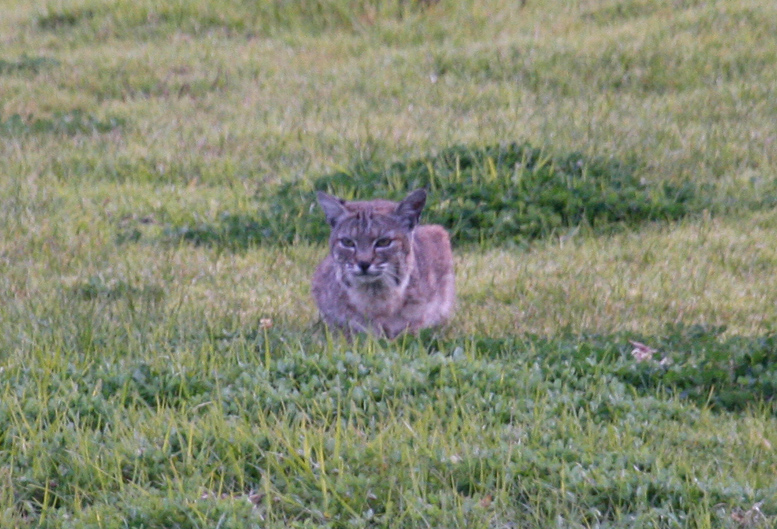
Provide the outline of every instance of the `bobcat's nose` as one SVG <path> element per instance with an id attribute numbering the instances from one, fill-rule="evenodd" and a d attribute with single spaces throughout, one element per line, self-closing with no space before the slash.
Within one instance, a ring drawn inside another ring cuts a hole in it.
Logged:
<path id="1" fill-rule="evenodd" d="M 369 268 L 371 263 L 367 261 L 359 261 L 357 264 L 359 268 L 363 274 L 366 274 Z"/>

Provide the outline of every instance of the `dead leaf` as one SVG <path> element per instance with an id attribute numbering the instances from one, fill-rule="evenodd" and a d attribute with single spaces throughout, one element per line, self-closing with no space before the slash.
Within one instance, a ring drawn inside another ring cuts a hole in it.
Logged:
<path id="1" fill-rule="evenodd" d="M 265 496 L 265 494 L 257 492 L 253 492 L 248 495 L 248 499 L 251 503 L 255 505 L 259 505 L 262 501 Z"/>
<path id="2" fill-rule="evenodd" d="M 756 527 L 763 527 L 767 521 L 767 518 L 760 509 L 762 502 L 760 502 L 753 505 L 749 510 L 745 511 L 738 507 L 732 510 L 731 519 L 741 527 L 745 528 Z"/>
<path id="3" fill-rule="evenodd" d="M 630 352 L 637 362 L 642 362 L 652 360 L 654 355 L 659 352 L 657 350 L 646 345 L 642 343 L 635 341 L 629 340 L 629 343 L 635 348 Z"/>

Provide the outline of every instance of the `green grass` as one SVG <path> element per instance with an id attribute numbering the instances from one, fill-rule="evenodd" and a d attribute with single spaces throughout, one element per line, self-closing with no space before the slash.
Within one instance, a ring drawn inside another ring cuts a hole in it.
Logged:
<path id="1" fill-rule="evenodd" d="M 770 527 L 776 523 L 777 392 L 777 144 L 774 133 L 777 44 L 776 7 L 765 0 L 711 2 L 649 0 L 568 2 L 503 0 L 247 2 L 170 2 L 81 0 L 74 2 L 6 2 L 0 22 L 0 513 L 0 527 L 98 528 L 229 527 L 737 528 Z M 326 229 L 313 192 L 323 188 L 350 198 L 392 197 L 422 184 L 431 190 L 425 220 L 446 224 L 455 239 L 458 299 L 457 315 L 446 330 L 391 342 L 364 339 L 346 344 L 325 334 L 310 300 L 309 276 L 325 253 Z M 656 349 L 651 359 L 638 363 L 631 340 Z"/>
<path id="2" fill-rule="evenodd" d="M 425 221 L 446 226 L 454 243 L 479 243 L 489 245 L 520 244 L 585 227 L 601 231 L 614 225 L 623 227 L 656 220 L 676 220 L 704 208 L 709 203 L 692 184 L 674 185 L 668 183 L 650 186 L 637 180 L 628 164 L 612 160 L 585 160 L 578 152 L 556 159 L 531 146 L 512 144 L 481 148 L 451 147 L 433 156 L 405 163 L 396 163 L 385 169 L 376 169 L 365 163 L 312 181 L 290 181 L 273 190 L 258 193 L 258 217 L 223 212 L 216 222 L 168 228 L 167 233 L 170 238 L 237 249 L 259 244 L 326 241 L 329 227 L 308 212 L 315 203 L 314 189 L 324 190 L 346 199 L 357 197 L 361 189 L 369 188 L 377 195 L 399 200 L 413 189 L 424 187 L 436 195 L 450 198 L 426 208 Z"/>

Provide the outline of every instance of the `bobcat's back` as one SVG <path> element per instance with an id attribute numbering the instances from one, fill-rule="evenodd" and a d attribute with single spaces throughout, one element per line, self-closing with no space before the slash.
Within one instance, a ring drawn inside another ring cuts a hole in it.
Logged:
<path id="1" fill-rule="evenodd" d="M 453 311 L 455 294 L 453 261 L 448 234 L 441 225 L 416 225 L 427 196 L 424 190 L 417 190 L 399 203 L 382 200 L 363 202 L 347 202 L 320 192 L 319 200 L 332 227 L 330 239 L 330 253 L 319 265 L 313 277 L 312 292 L 325 323 L 349 336 L 354 332 L 368 332 L 392 338 L 406 331 L 415 332 L 423 328 L 441 325 L 448 321 Z"/>

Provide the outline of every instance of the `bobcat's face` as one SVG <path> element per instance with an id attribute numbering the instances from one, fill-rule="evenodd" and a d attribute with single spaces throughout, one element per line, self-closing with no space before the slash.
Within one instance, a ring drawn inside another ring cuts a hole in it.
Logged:
<path id="1" fill-rule="evenodd" d="M 333 258 L 341 266 L 344 278 L 351 283 L 359 284 L 381 282 L 399 284 L 403 276 L 410 247 L 407 230 L 392 219 L 375 215 L 368 212 L 360 212 L 345 219 L 334 229 L 330 238 L 330 247 Z"/>
<path id="2" fill-rule="evenodd" d="M 413 229 L 417 223 L 426 198 L 425 190 L 418 190 L 399 203 L 383 200 L 360 202 L 347 202 L 324 193 L 319 193 L 319 201 L 332 228 L 330 239 L 331 256 L 340 268 L 342 280 L 349 286 L 374 285 L 399 286 L 407 276 L 412 245 L 411 240 Z"/>

